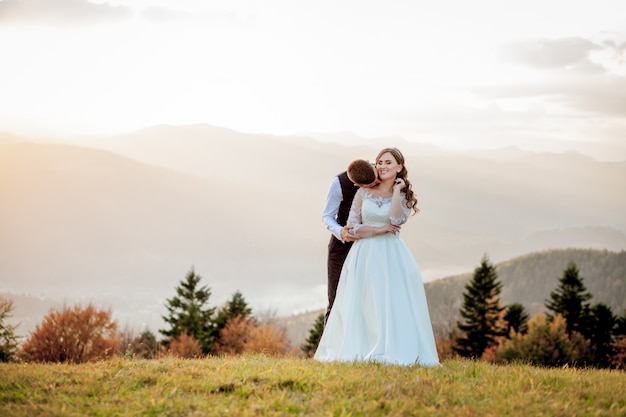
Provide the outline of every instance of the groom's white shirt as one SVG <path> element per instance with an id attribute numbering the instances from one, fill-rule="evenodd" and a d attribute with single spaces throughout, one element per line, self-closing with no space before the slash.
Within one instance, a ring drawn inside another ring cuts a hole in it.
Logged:
<path id="1" fill-rule="evenodd" d="M 323 213 L 322 220 L 327 229 L 339 240 L 343 242 L 341 235 L 342 226 L 337 222 L 336 217 L 340 204 L 343 199 L 343 195 L 340 182 L 338 176 L 335 176 L 332 181 L 327 196 L 326 204 Z"/>

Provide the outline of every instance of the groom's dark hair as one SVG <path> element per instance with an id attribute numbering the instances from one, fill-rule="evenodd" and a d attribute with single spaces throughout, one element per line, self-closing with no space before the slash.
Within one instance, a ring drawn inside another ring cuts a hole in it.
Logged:
<path id="1" fill-rule="evenodd" d="M 376 172 L 373 167 L 372 163 L 366 160 L 361 159 L 357 159 L 350 163 L 347 169 L 347 174 L 349 179 L 358 186 L 369 185 L 375 182 L 377 178 Z"/>

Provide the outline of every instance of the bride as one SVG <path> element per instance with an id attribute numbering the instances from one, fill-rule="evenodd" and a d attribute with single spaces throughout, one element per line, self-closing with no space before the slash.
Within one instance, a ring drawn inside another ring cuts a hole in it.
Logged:
<path id="1" fill-rule="evenodd" d="M 347 225 L 358 239 L 351 248 L 342 270 L 335 302 L 330 313 L 314 358 L 320 361 L 369 361 L 405 365 L 419 364 L 427 366 L 438 365 L 439 362 L 422 279 L 419 269 L 409 249 L 399 236 L 401 225 L 407 221 L 412 211 L 417 214 L 417 200 L 413 193 L 401 152 L 395 148 L 385 148 L 378 155 L 375 162 L 381 184 L 368 188 L 360 188 L 355 195 Z"/>

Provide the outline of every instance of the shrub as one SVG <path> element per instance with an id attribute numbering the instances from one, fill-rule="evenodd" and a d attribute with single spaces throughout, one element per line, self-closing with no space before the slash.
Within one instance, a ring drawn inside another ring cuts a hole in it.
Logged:
<path id="1" fill-rule="evenodd" d="M 453 329 L 447 334 L 441 334 L 436 337 L 436 345 L 438 356 L 440 361 L 459 357 L 459 355 L 454 349 L 454 345 L 455 341 L 460 335 L 458 330 Z"/>
<path id="2" fill-rule="evenodd" d="M 193 335 L 188 334 L 187 332 L 182 332 L 178 338 L 171 341 L 169 346 L 168 353 L 174 356 L 185 358 L 196 358 L 202 355 L 202 348 L 198 340 L 195 339 Z"/>
<path id="3" fill-rule="evenodd" d="M 276 356 L 285 355 L 289 349 L 289 343 L 286 334 L 286 329 L 278 327 L 269 323 L 261 323 L 254 327 L 251 332 L 249 339 L 245 342 L 244 351 L 246 353 L 262 353 Z"/>
<path id="4" fill-rule="evenodd" d="M 626 336 L 620 336 L 613 344 L 613 355 L 609 359 L 609 365 L 614 368 L 622 370 L 626 370 Z"/>
<path id="5" fill-rule="evenodd" d="M 247 341 L 251 336 L 254 325 L 254 321 L 246 316 L 239 315 L 228 319 L 219 334 L 218 342 L 214 352 L 221 354 L 241 354 L 244 352 Z"/>
<path id="6" fill-rule="evenodd" d="M 127 343 L 123 343 L 122 346 L 124 354 L 144 359 L 152 359 L 157 357 L 161 347 L 155 336 L 151 331 L 146 329 L 138 336 L 129 338 Z"/>
<path id="7" fill-rule="evenodd" d="M 230 354 L 259 353 L 263 353 L 271 355 L 283 355 L 287 353 L 289 349 L 289 344 L 286 335 L 286 330 L 270 323 L 261 323 L 250 317 L 241 316 L 237 316 L 228 320 L 225 326 L 220 333 L 219 342 L 215 353 Z"/>
<path id="8" fill-rule="evenodd" d="M 65 307 L 61 310 L 51 309 L 23 346 L 19 353 L 20 358 L 27 361 L 42 362 L 61 362 L 80 363 L 108 358 L 114 355 L 119 344 L 117 337 L 117 323 L 111 320 L 111 310 L 99 310 L 90 304 L 86 307 L 77 306 L 71 307 Z"/>
<path id="9" fill-rule="evenodd" d="M 496 361 L 503 362 L 520 361 L 538 365 L 553 367 L 567 364 L 572 365 L 584 364 L 589 358 L 590 349 L 589 342 L 585 340 L 583 336 L 576 332 L 568 335 L 566 322 L 562 315 L 556 314 L 550 322 L 540 313 L 528 323 L 528 330 L 526 334 L 516 333 L 512 334 L 510 340 L 505 340 L 496 350 L 494 357 Z"/>

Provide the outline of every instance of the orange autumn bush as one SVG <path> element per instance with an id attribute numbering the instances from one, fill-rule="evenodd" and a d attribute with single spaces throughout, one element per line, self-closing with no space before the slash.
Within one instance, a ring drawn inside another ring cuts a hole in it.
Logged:
<path id="1" fill-rule="evenodd" d="M 116 354 L 119 343 L 117 335 L 117 323 L 111 319 L 111 310 L 100 310 L 90 304 L 85 307 L 77 305 L 70 307 L 65 307 L 61 310 L 51 309 L 27 340 L 18 353 L 19 358 L 25 361 L 42 362 L 81 363 L 109 358 Z"/>

